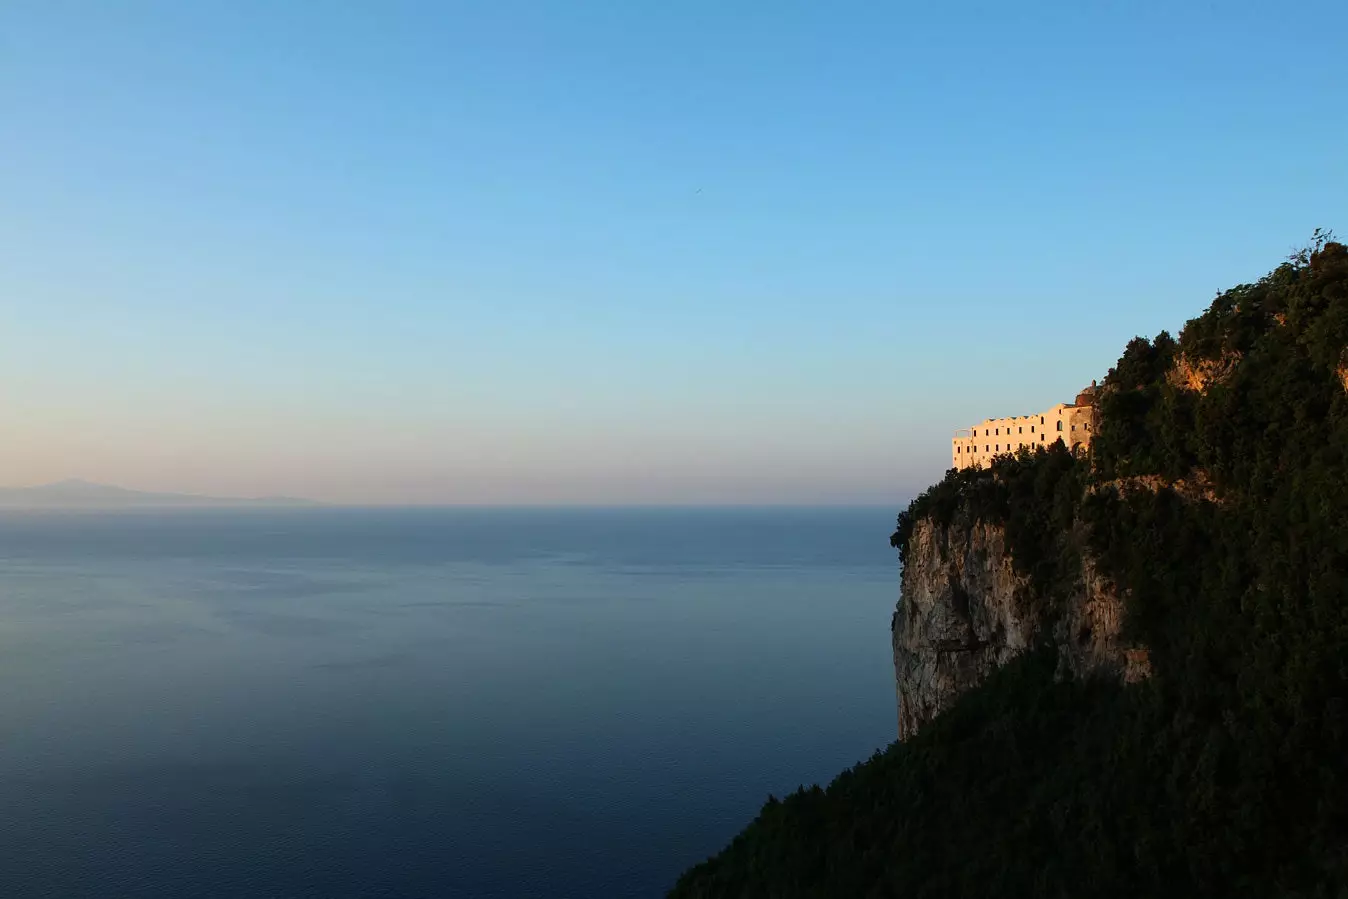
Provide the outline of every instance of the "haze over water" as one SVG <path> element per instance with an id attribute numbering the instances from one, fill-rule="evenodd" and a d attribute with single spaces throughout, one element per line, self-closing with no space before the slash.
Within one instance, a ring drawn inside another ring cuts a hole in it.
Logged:
<path id="1" fill-rule="evenodd" d="M 897 594 L 897 564 L 887 543 L 893 509 L 370 510 L 338 509 L 0 513 L 0 881 L 7 897 L 374 896 L 648 896 L 662 893 L 682 869 L 718 849 L 753 816 L 767 795 L 828 778 L 894 739 L 895 718 L 887 623 Z"/>

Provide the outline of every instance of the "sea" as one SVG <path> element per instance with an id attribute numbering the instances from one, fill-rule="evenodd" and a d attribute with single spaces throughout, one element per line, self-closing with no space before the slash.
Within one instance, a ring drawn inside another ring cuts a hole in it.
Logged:
<path id="1" fill-rule="evenodd" d="M 754 818 L 765 799 L 829 779 L 893 741 L 897 728 L 888 624 L 898 595 L 898 562 L 888 543 L 896 508 L 387 509 L 323 508 L 0 512 L 0 897 L 236 897 L 508 897 L 647 897 L 664 895 L 683 870 L 717 851 Z"/>

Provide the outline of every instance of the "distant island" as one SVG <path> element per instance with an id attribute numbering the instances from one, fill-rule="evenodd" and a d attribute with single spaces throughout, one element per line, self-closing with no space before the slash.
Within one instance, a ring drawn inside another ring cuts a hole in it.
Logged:
<path id="1" fill-rule="evenodd" d="M 69 479 L 49 484 L 27 487 L 0 487 L 0 508 L 19 509 L 99 509 L 177 507 L 299 507 L 320 505 L 314 501 L 282 496 L 250 498 L 232 498 L 173 493 L 139 491 L 116 486 L 94 483 L 79 479 Z"/>

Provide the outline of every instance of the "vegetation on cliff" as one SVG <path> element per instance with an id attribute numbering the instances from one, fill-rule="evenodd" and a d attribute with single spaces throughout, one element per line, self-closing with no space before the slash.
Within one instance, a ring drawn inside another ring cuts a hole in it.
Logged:
<path id="1" fill-rule="evenodd" d="M 724 852 L 683 875 L 673 896 L 1149 896 L 1153 895 L 1327 897 L 1348 895 L 1348 492 L 1348 249 L 1318 232 L 1313 245 L 1257 282 L 1224 292 L 1179 335 L 1132 340 L 1101 386 L 1099 429 L 1088 458 L 1075 458 L 1060 446 L 997 461 L 989 470 L 952 471 L 901 514 L 893 541 L 903 555 L 915 520 L 985 519 L 1004 525 L 1016 567 L 1029 576 L 1047 616 L 1081 545 L 1068 534 L 1086 534 L 1087 549 L 1126 597 L 1126 630 L 1151 650 L 1154 677 L 1141 684 L 1057 681 L 1051 644 L 1026 654 L 1001 670 L 910 739 L 841 774 L 827 789 L 813 787 L 770 802 Z"/>

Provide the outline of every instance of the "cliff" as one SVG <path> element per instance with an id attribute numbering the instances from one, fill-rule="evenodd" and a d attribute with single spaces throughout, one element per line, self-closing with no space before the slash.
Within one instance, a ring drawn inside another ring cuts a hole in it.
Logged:
<path id="1" fill-rule="evenodd" d="M 1127 645 L 1122 636 L 1123 605 L 1112 583 L 1101 575 L 1089 554 L 1078 550 L 1064 600 L 1053 615 L 1045 612 L 1056 607 L 1033 599 L 1038 588 L 1030 576 L 1017 572 L 1004 525 L 972 520 L 967 513 L 944 525 L 928 517 L 917 522 L 907 538 L 907 558 L 901 576 L 901 597 L 891 623 L 898 706 L 898 739 L 905 740 L 995 670 L 1033 647 L 1047 643 L 1055 647 L 1060 677 L 1105 676 L 1131 684 L 1150 675 L 1146 649 Z M 1081 534 L 1066 534 L 1063 539 L 1080 546 Z"/>
<path id="2" fill-rule="evenodd" d="M 753 822 L 719 854 L 685 873 L 672 894 L 677 897 L 982 896 L 1250 896 L 1307 899 L 1348 895 L 1348 664 L 1348 320 L 1348 247 L 1317 233 L 1314 244 L 1259 280 L 1223 291 L 1181 334 L 1132 339 L 1099 387 L 1097 425 L 1087 454 L 1074 454 L 1061 444 L 996 458 L 990 467 L 953 469 L 900 513 L 891 542 L 900 556 L 902 593 L 891 627 L 902 739 L 820 786 L 769 799 Z"/>
<path id="3" fill-rule="evenodd" d="M 1026 618 L 1016 606 L 1016 593 L 1027 589 L 1028 578 L 1016 574 L 1006 547 L 1005 529 L 988 523 L 961 521 L 944 526 L 930 520 L 919 521 L 909 539 L 909 559 L 902 572 L 901 601 L 893 616 L 891 627 L 898 702 L 898 738 L 910 738 L 924 724 L 952 704 L 956 697 L 983 681 L 987 675 L 1030 647 L 1040 623 Z"/>

